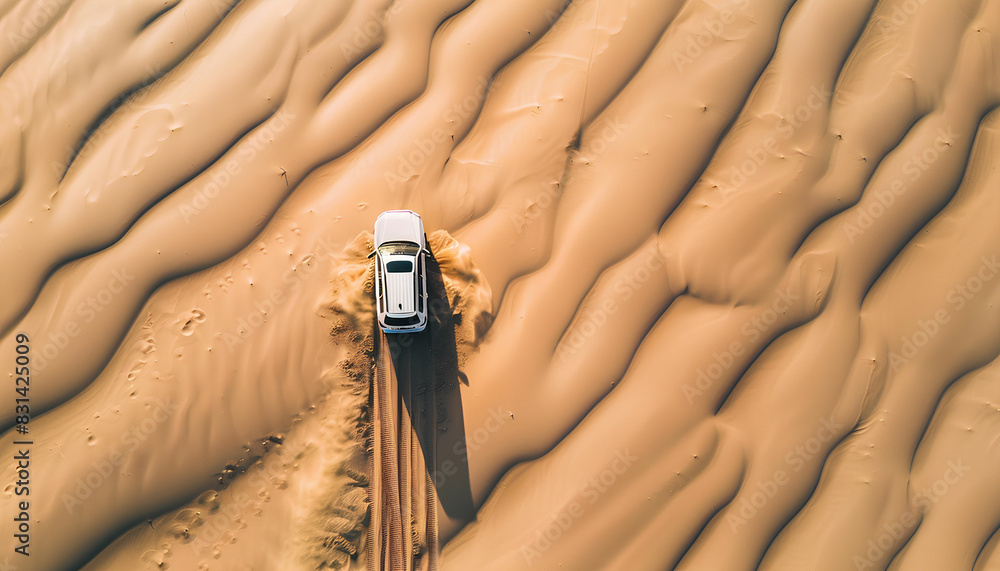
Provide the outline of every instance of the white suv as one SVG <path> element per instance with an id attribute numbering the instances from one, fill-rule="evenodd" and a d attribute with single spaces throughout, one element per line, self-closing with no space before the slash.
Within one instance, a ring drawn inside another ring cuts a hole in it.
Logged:
<path id="1" fill-rule="evenodd" d="M 375 291 L 378 322 L 383 331 L 387 333 L 418 332 L 425 328 L 427 323 L 427 293 L 425 256 L 428 253 L 424 229 L 420 216 L 410 210 L 391 210 L 381 213 L 376 220 L 374 234 L 375 249 L 370 256 L 375 256 Z"/>

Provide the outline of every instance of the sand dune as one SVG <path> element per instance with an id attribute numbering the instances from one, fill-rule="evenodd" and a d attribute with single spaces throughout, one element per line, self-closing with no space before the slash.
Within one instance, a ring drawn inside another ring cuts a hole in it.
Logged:
<path id="1" fill-rule="evenodd" d="M 999 169 L 1000 0 L 360 0 L 338 2 L 254 0 L 9 0 L 0 6 L 0 351 L 9 369 L 0 445 L 0 569 L 350 569 L 395 567 L 423 569 L 1000 569 L 997 359 L 1000 354 Z M 433 326 L 425 335 L 381 341 L 372 319 L 368 249 L 375 216 L 394 207 L 420 211 L 431 240 L 437 284 Z M 393 465 L 371 466 L 389 442 Z"/>

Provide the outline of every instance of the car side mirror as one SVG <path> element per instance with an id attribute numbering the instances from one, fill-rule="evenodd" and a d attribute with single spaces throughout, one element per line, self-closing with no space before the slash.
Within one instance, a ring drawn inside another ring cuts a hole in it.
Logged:
<path id="1" fill-rule="evenodd" d="M 369 259 L 373 257 L 376 253 L 378 251 L 374 250 L 367 255 L 367 259 Z"/>

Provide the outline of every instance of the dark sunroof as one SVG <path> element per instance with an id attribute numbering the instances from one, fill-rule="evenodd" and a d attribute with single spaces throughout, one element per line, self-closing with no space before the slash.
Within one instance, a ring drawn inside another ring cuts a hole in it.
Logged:
<path id="1" fill-rule="evenodd" d="M 405 260 L 398 260 L 394 261 L 391 261 L 386 264 L 386 271 L 393 273 L 398 273 L 411 272 L 413 268 L 412 262 Z"/>

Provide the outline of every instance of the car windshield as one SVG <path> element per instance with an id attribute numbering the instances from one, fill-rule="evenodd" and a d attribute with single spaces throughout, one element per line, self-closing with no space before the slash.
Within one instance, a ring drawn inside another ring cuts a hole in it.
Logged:
<path id="1" fill-rule="evenodd" d="M 378 248 L 380 253 L 384 256 L 393 255 L 411 255 L 416 256 L 419 252 L 419 245 L 409 242 L 391 242 L 382 245 Z"/>
<path id="2" fill-rule="evenodd" d="M 403 273 L 412 271 L 413 266 L 411 261 L 404 260 L 394 260 L 396 261 L 391 261 L 386 264 L 386 270 L 391 273 Z"/>

